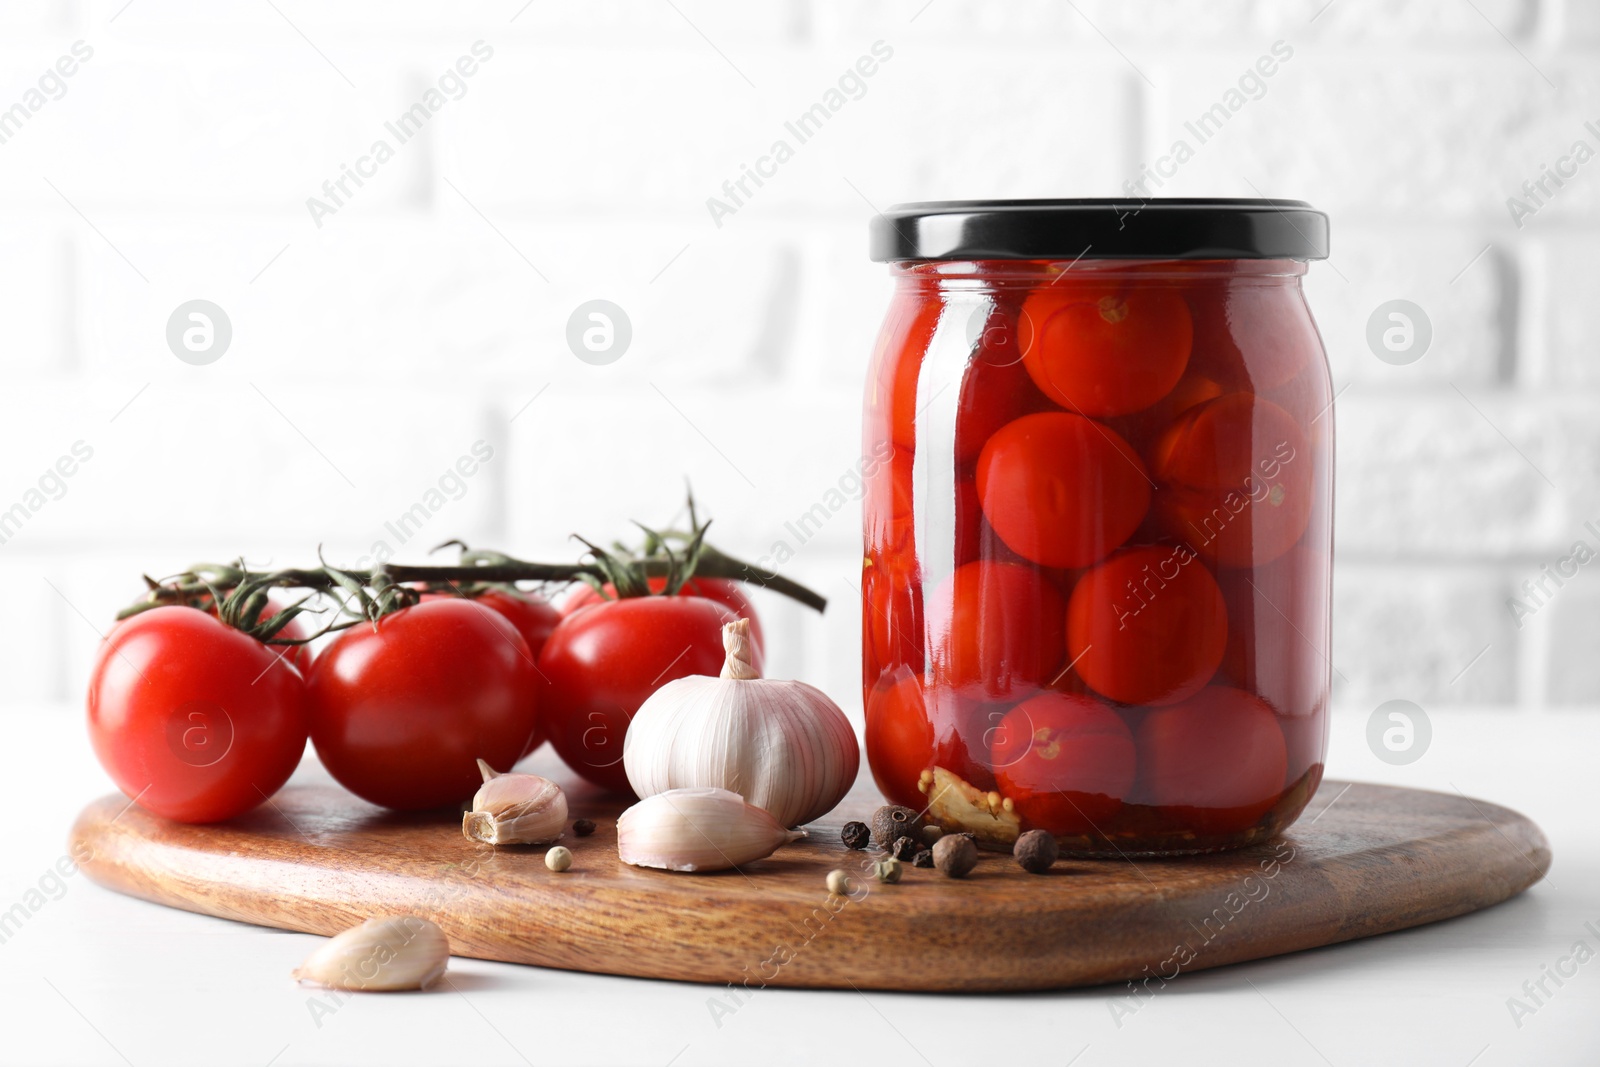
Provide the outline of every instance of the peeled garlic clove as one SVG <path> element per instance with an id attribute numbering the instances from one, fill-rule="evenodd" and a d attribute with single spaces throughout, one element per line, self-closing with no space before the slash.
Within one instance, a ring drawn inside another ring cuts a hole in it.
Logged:
<path id="1" fill-rule="evenodd" d="M 727 869 L 768 856 L 782 845 L 805 835 L 801 832 L 786 830 L 771 814 L 746 802 L 740 795 L 721 788 L 685 788 L 665 791 L 642 800 L 622 813 L 617 822 L 618 854 L 623 863 L 677 871 L 707 871 Z"/>
<path id="2" fill-rule="evenodd" d="M 560 787 L 547 779 L 534 775 L 510 773 L 498 774 L 481 759 L 478 764 L 486 780 L 475 795 L 472 810 L 463 815 L 463 832 L 466 837 L 492 845 L 553 843 L 562 836 L 568 813 L 567 801 Z"/>
<path id="3" fill-rule="evenodd" d="M 450 949 L 443 931 L 433 922 L 416 916 L 400 915 L 373 918 L 335 936 L 311 954 L 293 974 L 297 980 L 335 989 L 365 991 L 390 991 L 424 989 L 446 971 Z"/>
<path id="4" fill-rule="evenodd" d="M 1020 816 L 1015 810 L 1013 801 L 994 792 L 985 793 L 943 767 L 936 767 L 921 773 L 918 790 L 929 798 L 927 812 L 932 819 L 946 826 L 954 826 L 971 833 L 981 842 L 1010 848 L 1020 833 Z"/>

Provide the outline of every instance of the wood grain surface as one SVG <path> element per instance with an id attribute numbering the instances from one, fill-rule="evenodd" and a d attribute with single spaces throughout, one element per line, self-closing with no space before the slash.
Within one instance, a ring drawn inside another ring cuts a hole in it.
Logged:
<path id="1" fill-rule="evenodd" d="M 594 836 L 562 839 L 575 855 L 572 870 L 559 875 L 545 868 L 541 848 L 489 848 L 462 837 L 457 814 L 399 815 L 374 808 L 331 786 L 290 786 L 256 811 L 228 824 L 203 827 L 166 822 L 113 794 L 89 805 L 71 831 L 84 871 L 103 886 L 155 902 L 237 921 L 330 935 L 377 914 L 404 912 L 427 916 L 444 927 L 456 955 L 566 969 L 735 985 L 953 991 L 1032 990 L 1157 978 L 1374 935 L 1457 916 L 1507 899 L 1538 881 L 1550 867 L 1551 851 L 1539 827 L 1514 811 L 1461 796 L 1328 780 L 1297 824 L 1278 841 L 1231 853 L 1176 859 L 1061 861 L 1047 875 L 1026 875 L 1008 856 L 985 853 L 973 875 L 961 882 L 908 864 L 899 885 L 880 885 L 864 873 L 874 854 L 844 849 L 838 831 L 845 820 L 866 817 L 875 799 L 856 795 L 803 839 L 740 871 L 680 875 L 625 866 L 616 859 L 614 819 L 621 807 L 576 783 L 569 790 L 572 816 L 597 819 Z M 857 875 L 851 897 L 830 897 L 823 880 L 836 867 Z"/>

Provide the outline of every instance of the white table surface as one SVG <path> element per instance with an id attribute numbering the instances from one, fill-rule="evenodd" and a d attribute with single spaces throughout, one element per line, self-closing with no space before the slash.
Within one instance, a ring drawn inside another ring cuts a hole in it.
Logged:
<path id="1" fill-rule="evenodd" d="M 1000 997 L 765 990 L 719 1021 L 707 1006 L 717 987 L 601 976 L 468 960 L 451 961 L 452 984 L 420 995 L 354 995 L 329 1015 L 311 1010 L 318 992 L 296 986 L 288 974 L 321 939 L 198 916 L 119 896 L 75 875 L 0 946 L 0 1064 L 440 1064 L 740 1064 L 859 1062 L 936 1065 L 1172 1063 L 1185 1064 L 1403 1064 L 1490 1067 L 1501 1064 L 1600 1064 L 1600 957 L 1585 963 L 1518 1025 L 1506 1003 L 1583 941 L 1600 954 L 1600 715 L 1434 711 L 1432 747 L 1417 763 L 1391 768 L 1365 748 L 1365 715 L 1336 715 L 1329 775 L 1466 793 L 1521 810 L 1539 822 L 1553 843 L 1551 878 L 1506 904 L 1457 920 L 1286 957 L 1183 975 L 1134 1014 L 1115 1018 L 1116 988 Z M 78 708 L 11 708 L 0 714 L 0 798 L 12 814 L 0 867 L 0 912 L 17 904 L 63 856 L 66 831 L 81 806 L 112 788 L 89 752 Z M 885 945 L 916 967 L 915 945 Z"/>

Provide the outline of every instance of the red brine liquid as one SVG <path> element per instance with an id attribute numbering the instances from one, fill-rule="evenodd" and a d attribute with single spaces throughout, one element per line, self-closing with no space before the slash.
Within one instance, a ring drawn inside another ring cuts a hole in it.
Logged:
<path id="1" fill-rule="evenodd" d="M 1299 285 L 1306 264 L 1290 259 L 1200 261 L 995 261 L 896 263 L 897 290 L 869 372 L 864 445 L 870 481 L 864 507 L 863 635 L 867 754 L 878 786 L 891 801 L 925 810 L 949 830 L 970 830 L 988 847 L 1006 847 L 1022 830 L 1046 829 L 1071 853 L 1133 855 L 1211 851 L 1264 841 L 1295 820 L 1321 779 L 1328 726 L 1333 401 L 1324 353 Z"/>

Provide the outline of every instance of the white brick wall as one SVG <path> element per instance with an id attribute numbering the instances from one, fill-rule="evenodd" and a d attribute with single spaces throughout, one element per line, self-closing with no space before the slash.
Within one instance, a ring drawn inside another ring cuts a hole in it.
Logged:
<path id="1" fill-rule="evenodd" d="M 10 505 L 78 438 L 96 455 L 0 554 L 0 690 L 5 702 L 79 699 L 95 635 L 139 580 L 197 558 L 310 559 L 317 541 L 351 562 L 478 437 L 493 443 L 497 457 L 417 542 L 456 535 L 535 557 L 570 553 L 569 533 L 622 534 L 624 519 L 669 520 L 690 476 L 727 548 L 758 557 L 855 459 L 862 372 L 887 292 L 886 272 L 863 257 L 866 219 L 895 200 L 1004 195 L 1115 195 L 1278 40 L 1295 54 L 1161 192 L 1172 195 L 1302 196 L 1333 213 L 1335 255 L 1307 283 L 1340 387 L 1336 701 L 1360 710 L 1395 696 L 1429 705 L 1596 705 L 1600 580 L 1583 570 L 1519 627 L 1505 601 L 1563 554 L 1600 512 L 1600 266 L 1600 160 L 1589 162 L 1519 229 L 1504 202 L 1583 137 L 1600 150 L 1600 5 L 1578 0 L 1349 0 L 1025 3 L 674 0 L 555 5 L 505 2 L 218 5 L 189 0 L 57 0 L 0 6 L 0 110 L 12 105 L 80 38 L 96 53 L 0 152 L 0 504 Z M 790 569 L 834 599 L 823 619 L 764 596 L 776 670 L 818 680 L 848 706 L 857 705 L 854 507 L 803 548 Z M 496 49 L 456 98 L 319 229 L 303 206 L 479 38 Z M 714 226 L 704 205 L 878 40 L 895 50 L 852 101 L 733 216 Z M 621 303 L 634 321 L 633 349 L 608 368 L 579 363 L 562 338 L 570 311 L 595 296 Z M 176 304 L 201 296 L 232 316 L 234 347 L 214 366 L 188 367 L 167 352 L 163 326 Z M 1419 364 L 1392 368 L 1365 348 L 1366 317 L 1394 297 L 1419 302 L 1434 322 L 1433 348 Z"/>

